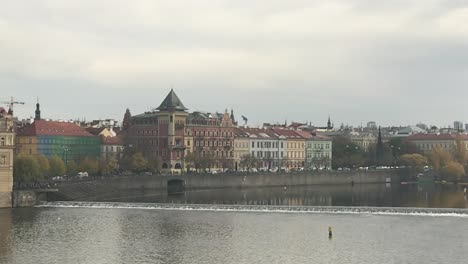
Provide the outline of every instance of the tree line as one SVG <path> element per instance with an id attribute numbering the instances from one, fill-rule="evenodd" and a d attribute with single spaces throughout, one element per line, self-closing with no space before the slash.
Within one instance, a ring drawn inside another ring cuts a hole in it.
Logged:
<path id="1" fill-rule="evenodd" d="M 416 174 L 430 167 L 439 178 L 454 180 L 459 180 L 466 175 L 468 157 L 464 140 L 458 135 L 453 146 L 449 151 L 441 146 L 436 146 L 429 152 L 423 152 L 419 150 L 415 144 L 402 138 L 394 138 L 383 144 L 382 156 L 381 160 L 377 160 L 376 149 L 375 145 L 370 146 L 367 152 L 349 139 L 344 137 L 337 137 L 333 139 L 333 154 L 332 165 L 334 169 L 342 167 L 356 168 L 357 167 L 380 166 L 404 166 L 409 168 L 412 174 Z"/>
<path id="2" fill-rule="evenodd" d="M 49 158 L 42 154 L 34 155 L 20 154 L 15 157 L 13 177 L 15 182 L 28 182 L 45 180 L 51 177 L 68 175 L 69 176 L 75 176 L 79 172 L 88 172 L 89 175 L 106 175 L 113 172 L 118 169 L 118 162 L 115 158 L 103 159 L 85 158 L 79 161 L 71 160 L 66 163 L 58 156 L 53 156 Z"/>

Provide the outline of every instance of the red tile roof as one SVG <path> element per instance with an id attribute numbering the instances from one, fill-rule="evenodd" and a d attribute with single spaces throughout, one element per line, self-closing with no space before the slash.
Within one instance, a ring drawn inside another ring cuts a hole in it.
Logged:
<path id="1" fill-rule="evenodd" d="M 77 125 L 73 123 L 52 121 L 41 120 L 37 120 L 30 124 L 26 125 L 26 126 L 19 129 L 17 133 L 18 136 L 74 136 L 89 137 L 94 136 L 88 132 L 84 129 Z"/>
<path id="2" fill-rule="evenodd" d="M 309 139 L 314 137 L 316 136 L 311 133 L 313 132 L 308 131 L 296 130 L 298 131 L 294 131 L 303 137 L 304 138 Z"/>
<path id="3" fill-rule="evenodd" d="M 407 140 L 454 140 L 459 136 L 464 140 L 468 140 L 468 134 L 460 133 L 461 134 L 454 133 L 434 134 L 424 134 L 420 133 L 418 134 L 414 134 L 407 137 Z"/>

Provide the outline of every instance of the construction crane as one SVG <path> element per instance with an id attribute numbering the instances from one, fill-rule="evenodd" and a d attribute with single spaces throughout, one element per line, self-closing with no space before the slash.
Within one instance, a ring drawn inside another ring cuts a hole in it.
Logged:
<path id="1" fill-rule="evenodd" d="M 24 102 L 14 101 L 14 98 L 12 97 L 11 96 L 10 101 L 0 101 L 1 104 L 8 104 L 9 108 L 9 111 L 11 115 L 13 112 L 13 107 L 15 104 L 19 104 L 23 105 L 26 103 Z"/>

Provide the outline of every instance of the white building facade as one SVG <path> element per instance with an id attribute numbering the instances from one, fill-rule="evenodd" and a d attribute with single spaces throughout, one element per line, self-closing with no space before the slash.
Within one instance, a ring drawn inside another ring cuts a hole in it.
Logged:
<path id="1" fill-rule="evenodd" d="M 306 140 L 306 169 L 311 170 L 331 170 L 332 164 L 332 141 L 330 138 L 322 136 L 314 136 Z"/>

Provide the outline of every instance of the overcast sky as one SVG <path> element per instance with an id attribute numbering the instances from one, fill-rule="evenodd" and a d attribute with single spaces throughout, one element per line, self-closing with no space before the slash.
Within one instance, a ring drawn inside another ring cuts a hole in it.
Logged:
<path id="1" fill-rule="evenodd" d="M 0 11 L 0 97 L 3 101 L 11 96 L 27 103 L 14 109 L 20 118 L 33 116 L 36 98 L 40 96 L 43 118 L 84 118 L 88 120 L 100 118 L 122 119 L 126 108 L 137 114 L 158 106 L 172 87 L 189 110 L 218 111 L 233 107 L 237 116 L 246 115 L 252 125 L 264 122 L 306 121 L 325 126 L 329 113 L 336 126 L 341 123 L 357 125 L 373 120 L 382 125 L 415 124 L 420 121 L 428 124 L 449 125 L 455 120 L 468 121 L 468 1 L 456 0 L 331 0 L 324 1 L 260 0 L 128 1 L 109 0 L 51 1 L 2 1 Z"/>

